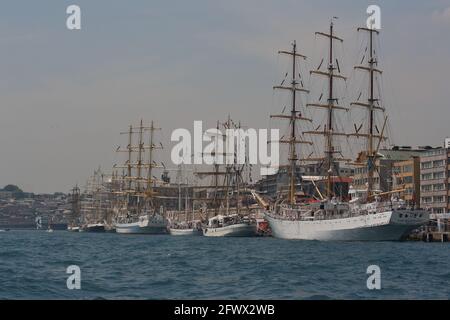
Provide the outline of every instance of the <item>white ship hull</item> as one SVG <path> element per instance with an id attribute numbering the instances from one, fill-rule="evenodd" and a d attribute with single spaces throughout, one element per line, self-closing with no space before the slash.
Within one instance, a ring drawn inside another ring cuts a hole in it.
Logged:
<path id="1" fill-rule="evenodd" d="M 170 235 L 175 236 L 201 236 L 202 234 L 202 230 L 194 229 L 178 229 L 170 228 L 169 231 Z"/>
<path id="2" fill-rule="evenodd" d="M 270 214 L 266 214 L 266 218 L 271 228 L 273 237 L 285 239 L 313 240 L 330 241 L 397 241 L 402 239 L 413 230 L 426 223 L 429 218 L 428 213 L 424 211 L 397 210 L 378 213 L 363 215 L 353 217 L 323 220 L 308 221 L 300 220 L 290 220 L 279 218 Z"/>
<path id="3" fill-rule="evenodd" d="M 207 237 L 251 237 L 256 235 L 256 224 L 241 223 L 230 225 L 227 226 L 214 228 L 215 227 L 208 227 L 203 230 L 203 235 Z"/>
<path id="4" fill-rule="evenodd" d="M 141 220 L 137 222 L 127 223 L 119 223 L 115 224 L 116 233 L 125 234 L 167 234 L 167 224 L 166 220 L 162 219 L 158 219 L 155 221 L 144 219 L 146 220 Z"/>

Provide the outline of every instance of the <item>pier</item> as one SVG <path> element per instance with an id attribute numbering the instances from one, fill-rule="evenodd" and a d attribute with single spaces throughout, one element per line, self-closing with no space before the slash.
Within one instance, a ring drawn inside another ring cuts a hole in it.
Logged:
<path id="1" fill-rule="evenodd" d="M 425 242 L 448 242 L 450 237 L 450 232 L 423 232 L 422 235 L 422 240 Z"/>
<path id="2" fill-rule="evenodd" d="M 445 213 L 441 214 L 430 214 L 430 221 L 428 225 L 424 227 L 422 231 L 412 234 L 408 238 L 408 240 L 422 241 L 427 242 L 448 242 L 450 237 L 450 222 L 449 224 L 450 213 Z"/>

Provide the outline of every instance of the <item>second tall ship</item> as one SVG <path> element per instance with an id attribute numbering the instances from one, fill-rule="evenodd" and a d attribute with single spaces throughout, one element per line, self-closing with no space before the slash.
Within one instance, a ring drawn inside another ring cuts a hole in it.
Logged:
<path id="1" fill-rule="evenodd" d="M 279 142 L 289 144 L 288 168 L 290 177 L 289 191 L 287 197 L 280 199 L 266 211 L 265 216 L 270 225 L 273 236 L 284 239 L 362 241 L 400 240 L 410 232 L 427 222 L 429 218 L 427 211 L 416 208 L 395 197 L 393 193 L 382 193 L 374 189 L 374 177 L 377 170 L 377 160 L 381 143 L 386 139 L 385 132 L 387 117 L 383 115 L 381 128 L 376 123 L 376 113 L 384 114 L 385 110 L 380 99 L 380 90 L 376 90 L 375 82 L 382 71 L 378 69 L 378 61 L 374 47 L 374 37 L 379 34 L 378 30 L 367 28 L 357 28 L 368 35 L 368 44 L 360 63 L 354 70 L 368 73 L 368 92 L 359 94 L 358 100 L 350 104 L 354 107 L 361 108 L 365 114 L 365 123 L 354 125 L 355 131 L 351 133 L 341 132 L 336 120 L 338 112 L 347 111 L 346 107 L 339 105 L 339 98 L 333 93 L 337 81 L 345 81 L 345 77 L 341 75 L 339 61 L 334 54 L 334 43 L 344 41 L 334 33 L 332 21 L 328 33 L 316 32 L 316 36 L 325 37 L 328 41 L 328 56 L 325 64 L 323 58 L 316 70 L 311 71 L 311 74 L 326 78 L 326 92 L 320 95 L 319 100 L 327 95 L 327 101 L 310 103 L 300 107 L 298 94 L 310 93 L 303 86 L 301 76 L 296 69 L 298 60 L 307 58 L 299 53 L 295 42 L 292 47 L 292 51 L 279 51 L 292 58 L 291 86 L 277 86 L 276 89 L 282 89 L 291 93 L 291 103 L 290 114 L 276 116 L 290 121 L 290 137 Z M 332 183 L 338 178 L 337 165 L 339 161 L 347 162 L 336 142 L 336 137 L 364 139 L 366 148 L 361 150 L 355 165 L 367 170 L 367 189 L 354 192 L 351 201 L 343 201 L 336 193 Z M 321 162 L 326 176 L 326 194 L 319 193 L 320 201 L 301 202 L 297 201 L 296 190 L 297 185 L 302 183 L 297 177 L 296 169 L 300 163 L 308 161 Z M 305 130 L 298 134 L 298 125 L 302 122 L 313 122 L 304 116 L 305 112 L 301 107 L 310 107 L 326 111 L 326 122 L 314 130 Z M 296 145 L 312 145 L 313 141 L 307 141 L 304 136 L 323 136 L 323 150 L 320 158 L 300 158 Z"/>

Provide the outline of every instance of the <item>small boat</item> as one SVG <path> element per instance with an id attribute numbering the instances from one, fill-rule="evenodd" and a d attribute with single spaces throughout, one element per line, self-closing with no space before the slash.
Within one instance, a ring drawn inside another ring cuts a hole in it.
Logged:
<path id="1" fill-rule="evenodd" d="M 199 221 L 195 221 L 191 223 L 186 223 L 174 224 L 170 227 L 169 228 L 169 234 L 175 236 L 199 236 L 203 235 L 203 232 L 201 226 L 201 222 Z"/>
<path id="2" fill-rule="evenodd" d="M 203 229 L 203 235 L 209 237 L 251 237 L 257 235 L 256 230 L 256 223 L 252 221 L 247 217 L 241 217 L 236 214 L 226 216 L 220 215 L 213 217 L 208 220 L 208 226 Z"/>
<path id="3" fill-rule="evenodd" d="M 78 226 L 68 226 L 67 230 L 70 232 L 80 232 L 80 227 Z"/>
<path id="4" fill-rule="evenodd" d="M 85 232 L 98 233 L 105 232 L 105 225 L 101 223 L 95 223 L 91 224 L 88 224 L 83 228 Z"/>
<path id="5" fill-rule="evenodd" d="M 175 236 L 199 236 L 203 235 L 203 233 L 201 229 L 192 229 L 194 228 L 182 229 L 170 228 L 169 231 L 170 235 Z"/>
<path id="6" fill-rule="evenodd" d="M 158 214 L 154 214 L 149 216 L 147 215 L 143 215 L 138 218 L 138 221 L 126 223 L 116 223 L 115 225 L 116 233 L 125 234 L 167 234 L 167 220 L 162 216 Z"/>

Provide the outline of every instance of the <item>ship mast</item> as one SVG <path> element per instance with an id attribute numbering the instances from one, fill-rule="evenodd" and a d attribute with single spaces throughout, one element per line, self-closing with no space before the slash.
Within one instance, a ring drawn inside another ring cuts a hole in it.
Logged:
<path id="1" fill-rule="evenodd" d="M 373 43 L 374 39 L 374 34 L 379 34 L 379 31 L 373 28 L 357 28 L 358 32 L 363 31 L 369 33 L 369 54 L 367 62 L 367 65 L 358 65 L 353 68 L 361 71 L 369 73 L 369 89 L 367 102 L 363 103 L 358 101 L 350 103 L 352 106 L 356 106 L 366 108 L 368 113 L 368 120 L 367 133 L 358 133 L 362 126 L 362 124 L 359 128 L 355 125 L 356 132 L 352 136 L 367 138 L 367 148 L 365 154 L 367 161 L 367 198 L 368 200 L 373 196 L 374 190 L 374 174 L 376 169 L 376 159 L 381 142 L 387 138 L 383 135 L 387 119 L 385 115 L 381 133 L 375 123 L 375 112 L 378 111 L 384 112 L 386 110 L 379 105 L 379 97 L 375 97 L 375 92 L 374 82 L 376 73 L 381 74 L 381 70 L 377 68 L 378 62 L 374 54 L 374 47 Z M 365 60 L 365 56 L 363 56 L 361 63 Z"/>
<path id="2" fill-rule="evenodd" d="M 329 76 L 328 74 L 329 81 L 328 114 L 328 118 L 326 134 L 326 145 L 325 154 L 327 157 L 327 198 L 330 199 L 333 192 L 331 178 L 333 170 L 334 159 L 333 140 L 333 108 L 335 100 L 333 93 L 333 73 L 335 68 L 333 64 L 333 22 L 331 22 L 330 25 L 329 50 L 329 64 L 328 68 Z"/>
<path id="3" fill-rule="evenodd" d="M 323 135 L 325 139 L 324 148 L 324 158 L 308 159 L 314 161 L 322 161 L 325 165 L 327 178 L 326 197 L 329 201 L 333 197 L 334 191 L 332 177 L 333 179 L 333 173 L 338 174 L 335 170 L 335 165 L 337 161 L 345 161 L 349 160 L 336 155 L 341 153 L 340 149 L 335 147 L 334 142 L 334 136 L 346 136 L 345 133 L 335 131 L 336 124 L 335 113 L 336 110 L 349 110 L 346 108 L 338 105 L 338 99 L 334 93 L 334 78 L 346 81 L 346 78 L 340 74 L 340 68 L 338 60 L 334 55 L 334 41 L 338 41 L 342 43 L 343 39 L 337 37 L 334 33 L 333 17 L 330 24 L 329 33 L 317 32 L 315 34 L 329 39 L 329 50 L 327 72 L 320 70 L 324 60 L 323 58 L 317 70 L 309 71 L 313 75 L 326 76 L 328 84 L 328 97 L 326 105 L 320 103 L 323 93 L 320 97 L 319 102 L 307 104 L 308 107 L 325 108 L 327 113 L 326 116 L 327 120 L 322 131 L 319 126 L 315 131 L 307 131 L 304 133 L 312 134 Z"/>
<path id="4" fill-rule="evenodd" d="M 150 205 L 153 206 L 152 200 L 155 195 L 153 188 L 153 184 L 156 180 L 153 177 L 152 173 L 154 168 L 161 168 L 161 166 L 157 164 L 154 160 L 154 149 L 163 149 L 161 142 L 157 147 L 154 140 L 154 132 L 162 129 L 155 126 L 152 120 L 150 128 L 145 128 L 150 131 L 149 144 L 148 149 L 149 147 L 149 162 L 145 165 L 148 167 L 147 172 L 147 185 L 145 195 Z"/>
<path id="5" fill-rule="evenodd" d="M 273 118 L 290 119 L 290 135 L 289 139 L 282 139 L 278 142 L 282 143 L 289 144 L 289 174 L 290 178 L 289 185 L 289 193 L 288 200 L 291 205 L 295 205 L 296 201 L 295 195 L 296 191 L 296 170 L 298 158 L 297 155 L 296 144 L 313 144 L 310 142 L 297 139 L 297 121 L 302 120 L 311 121 L 311 120 L 303 117 L 296 107 L 297 93 L 298 91 L 308 93 L 310 92 L 302 87 L 298 87 L 296 64 L 297 62 L 297 57 L 306 60 L 306 56 L 298 53 L 297 50 L 296 40 L 292 44 L 292 51 L 280 51 L 277 53 L 289 55 L 292 57 L 292 69 L 291 86 L 283 86 L 284 80 L 280 86 L 275 86 L 272 88 L 277 89 L 288 90 L 291 92 L 292 102 L 290 115 L 272 115 L 269 117 Z"/>
<path id="6" fill-rule="evenodd" d="M 222 165 L 217 161 L 217 157 L 221 156 L 225 157 L 232 154 L 236 158 L 236 150 L 227 150 L 224 152 L 218 149 L 217 139 L 227 139 L 226 135 L 222 134 L 219 129 L 221 124 L 218 120 L 215 134 L 212 135 L 216 137 L 215 149 L 207 155 L 215 158 L 212 171 L 203 171 L 195 172 L 195 175 L 202 177 L 207 176 L 213 176 L 212 186 L 196 186 L 192 189 L 213 189 L 214 191 L 213 197 L 199 198 L 195 198 L 192 200 L 202 200 L 209 201 L 214 206 L 214 214 L 218 216 L 220 207 L 225 206 L 225 214 L 229 216 L 230 210 L 230 191 L 235 195 L 235 186 L 236 188 L 236 212 L 239 214 L 241 210 L 240 201 L 240 171 L 235 164 L 226 164 Z M 222 123 L 222 126 L 226 129 L 240 129 L 240 126 L 236 127 L 229 116 L 226 122 Z M 222 182 L 218 179 L 223 176 Z M 205 219 L 209 218 L 208 213 Z"/>
<path id="7" fill-rule="evenodd" d="M 141 206 L 141 200 L 140 202 L 141 196 L 140 198 L 141 192 L 142 170 L 143 164 L 142 157 L 144 148 L 143 137 L 143 133 L 144 129 L 143 125 L 143 121 L 141 118 L 139 129 L 138 151 L 136 167 L 137 171 L 136 187 L 137 195 L 137 205 L 138 211 L 140 210 Z"/>
<path id="8" fill-rule="evenodd" d="M 80 216 L 80 190 L 77 184 L 72 190 L 71 199 L 71 222 L 72 226 L 76 224 L 75 223 Z"/>
<path id="9" fill-rule="evenodd" d="M 114 168 L 123 168 L 127 169 L 128 173 L 124 180 L 128 181 L 127 185 L 128 189 L 123 192 L 115 192 L 118 194 L 125 193 L 127 196 L 127 206 L 135 206 L 137 210 L 135 213 L 139 213 L 143 206 L 149 202 L 152 204 L 151 198 L 154 196 L 153 188 L 153 184 L 156 180 L 152 177 L 152 169 L 162 167 L 157 165 L 153 159 L 153 149 L 162 149 L 162 145 L 158 146 L 155 145 L 153 136 L 155 131 L 161 129 L 155 127 L 152 120 L 150 128 L 143 125 L 143 120 L 141 120 L 137 132 L 131 124 L 128 132 L 121 132 L 121 134 L 128 134 L 128 145 L 124 151 L 119 147 L 115 152 L 125 152 L 128 154 L 128 158 L 124 166 L 114 166 Z M 144 141 L 144 136 L 146 131 L 150 131 L 149 145 L 146 145 Z M 138 134 L 138 145 L 132 145 L 133 140 L 132 138 L 133 134 Z M 147 164 L 144 158 L 146 149 L 149 149 L 149 159 Z M 137 153 L 137 158 L 135 163 L 132 163 L 133 153 Z M 133 169 L 136 169 L 136 176 L 133 176 Z M 146 178 L 143 170 L 147 170 L 147 175 Z M 143 197 L 144 202 L 140 201 Z"/>
<path id="10" fill-rule="evenodd" d="M 376 62 L 373 56 L 373 29 L 369 29 L 370 41 L 369 65 L 370 81 L 370 86 L 369 109 L 369 119 L 368 156 L 368 185 L 367 196 L 370 197 L 372 193 L 373 187 L 374 165 L 374 161 L 375 155 L 373 151 L 374 143 L 373 131 L 374 127 L 374 112 L 373 108 L 374 102 L 374 65 Z"/>

